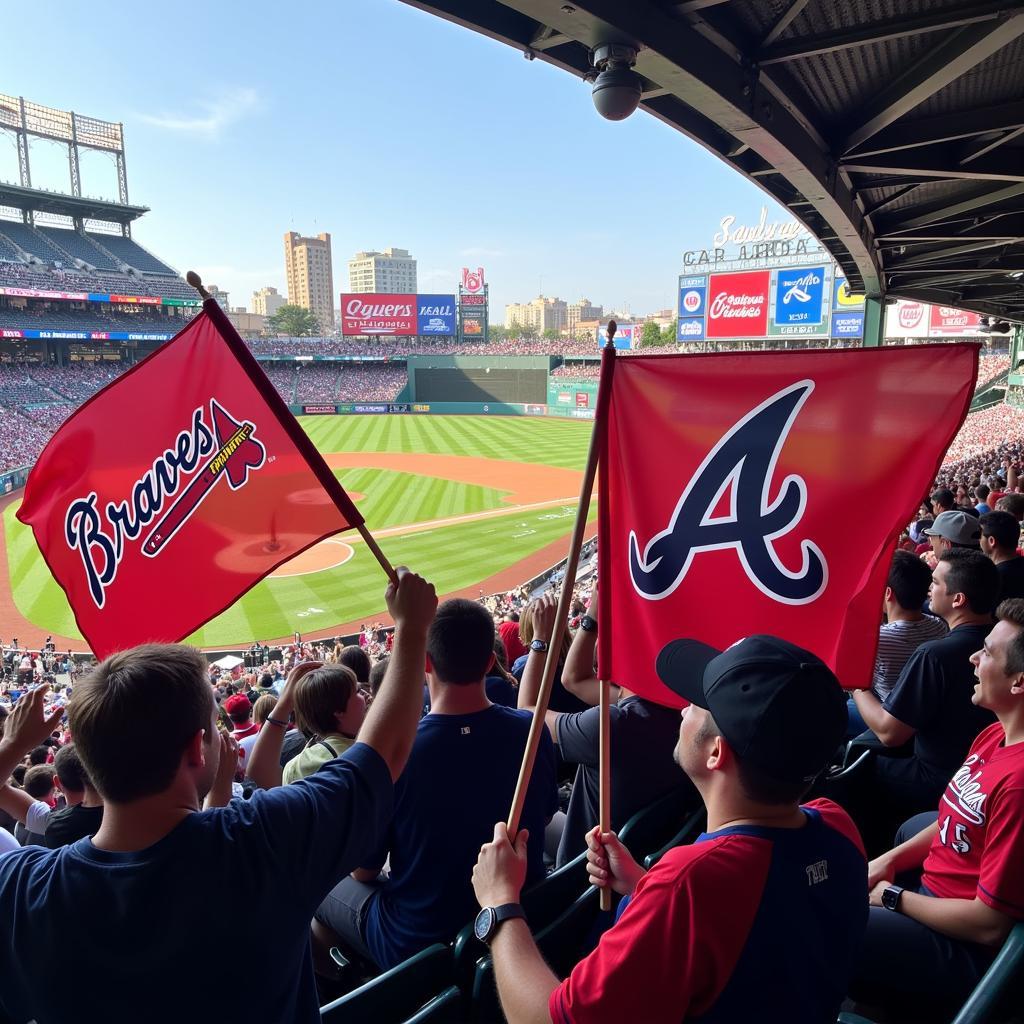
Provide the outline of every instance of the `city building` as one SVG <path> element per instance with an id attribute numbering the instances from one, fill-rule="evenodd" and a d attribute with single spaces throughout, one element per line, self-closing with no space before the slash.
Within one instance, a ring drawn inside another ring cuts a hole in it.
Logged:
<path id="1" fill-rule="evenodd" d="M 567 306 L 566 330 L 570 336 L 574 335 L 581 321 L 598 320 L 604 315 L 603 307 L 592 304 L 588 298 L 582 298 Z"/>
<path id="2" fill-rule="evenodd" d="M 388 248 L 381 252 L 375 251 L 358 252 L 348 261 L 349 289 L 352 293 L 417 293 L 417 262 L 406 249 Z"/>
<path id="3" fill-rule="evenodd" d="M 250 337 L 265 334 L 267 316 L 249 312 L 242 308 L 236 308 L 228 313 L 228 319 L 240 334 Z"/>
<path id="4" fill-rule="evenodd" d="M 315 237 L 303 237 L 294 232 L 289 232 L 284 235 L 286 276 L 289 303 L 307 308 L 316 316 L 322 331 L 326 334 L 332 332 L 334 325 L 334 290 L 331 251 L 331 237 L 329 233 L 322 233 Z"/>
<path id="5" fill-rule="evenodd" d="M 282 305 L 286 304 L 286 298 L 278 292 L 275 287 L 267 286 L 252 293 L 252 313 L 265 317 L 272 317 Z"/>
<path id="6" fill-rule="evenodd" d="M 564 300 L 554 297 L 539 296 L 528 303 L 506 305 L 505 326 L 511 329 L 519 328 L 534 329 L 540 334 L 547 330 L 564 331 L 567 325 L 567 305 Z"/>
<path id="7" fill-rule="evenodd" d="M 227 291 L 222 291 L 216 284 L 211 284 L 206 288 L 209 294 L 226 313 L 230 313 L 229 294 Z"/>

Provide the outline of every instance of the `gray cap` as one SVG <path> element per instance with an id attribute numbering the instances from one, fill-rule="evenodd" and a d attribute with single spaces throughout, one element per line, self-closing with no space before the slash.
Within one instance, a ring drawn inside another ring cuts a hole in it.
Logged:
<path id="1" fill-rule="evenodd" d="M 936 536 L 946 539 L 955 544 L 970 545 L 978 545 L 981 535 L 979 519 L 962 511 L 944 511 L 937 516 L 931 528 L 924 531 L 927 536 Z"/>

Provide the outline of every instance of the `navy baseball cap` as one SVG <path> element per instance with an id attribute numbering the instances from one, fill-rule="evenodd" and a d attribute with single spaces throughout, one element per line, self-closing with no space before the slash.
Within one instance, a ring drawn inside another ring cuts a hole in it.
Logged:
<path id="1" fill-rule="evenodd" d="M 679 639 L 664 646 L 657 659 L 657 672 L 663 683 L 686 700 L 709 711 L 729 745 L 743 763 L 772 779 L 784 783 L 810 783 L 825 769 L 845 738 L 847 723 L 846 696 L 831 669 L 815 655 L 787 641 L 768 635 L 756 635 L 744 638 L 722 652 L 698 640 Z"/>

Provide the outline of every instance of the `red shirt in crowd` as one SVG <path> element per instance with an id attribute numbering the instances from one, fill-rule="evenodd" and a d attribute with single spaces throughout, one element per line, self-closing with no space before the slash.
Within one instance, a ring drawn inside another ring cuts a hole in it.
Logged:
<path id="1" fill-rule="evenodd" d="M 971 900 L 977 897 L 989 906 L 1017 919 L 1024 919 L 1024 793 L 1024 742 L 1005 747 L 1005 731 L 998 722 L 979 733 L 962 767 L 953 776 L 939 804 L 939 829 L 924 864 L 923 884 L 938 897 Z"/>
<path id="2" fill-rule="evenodd" d="M 505 648 L 508 659 L 508 665 L 512 666 L 517 659 L 528 652 L 521 640 L 519 631 L 520 627 L 517 622 L 502 622 L 499 626 L 499 634 Z"/>
<path id="3" fill-rule="evenodd" d="M 232 732 L 232 736 L 238 741 L 246 737 L 258 734 L 260 730 L 260 726 L 252 721 L 249 725 L 235 728 Z"/>

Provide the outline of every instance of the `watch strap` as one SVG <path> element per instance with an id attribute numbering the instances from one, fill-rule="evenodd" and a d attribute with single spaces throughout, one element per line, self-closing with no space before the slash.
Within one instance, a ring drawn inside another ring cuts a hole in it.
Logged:
<path id="1" fill-rule="evenodd" d="M 489 938 L 493 938 L 499 926 L 505 921 L 520 918 L 525 919 L 526 915 L 520 903 L 509 903 L 494 908 L 494 924 L 490 934 Z"/>

